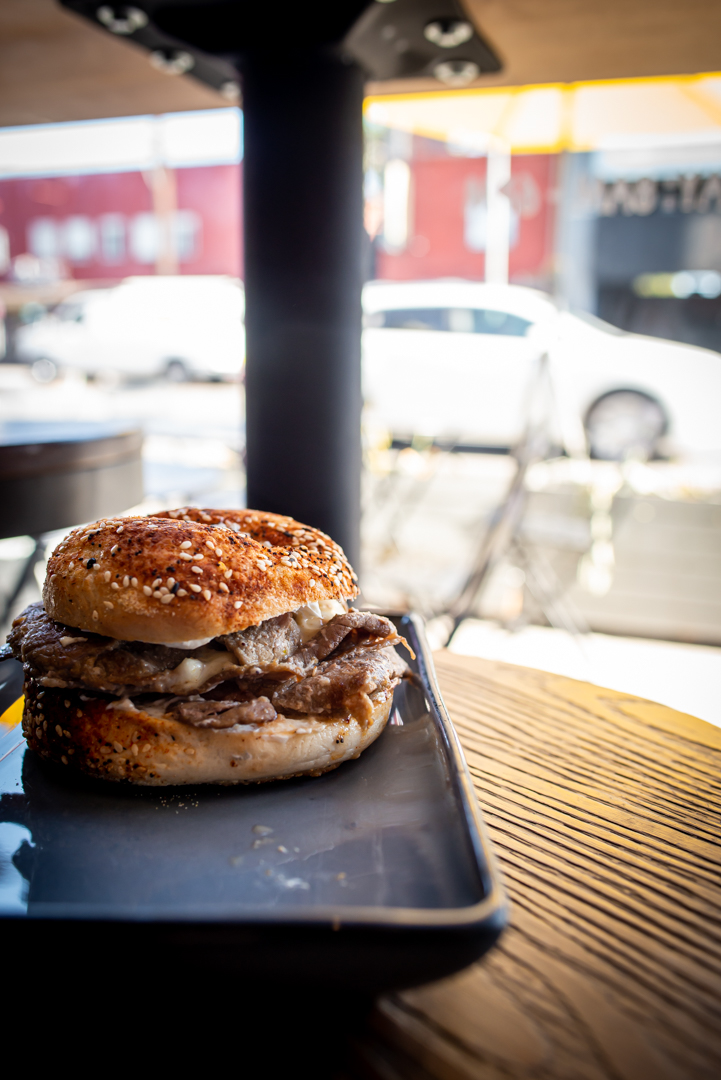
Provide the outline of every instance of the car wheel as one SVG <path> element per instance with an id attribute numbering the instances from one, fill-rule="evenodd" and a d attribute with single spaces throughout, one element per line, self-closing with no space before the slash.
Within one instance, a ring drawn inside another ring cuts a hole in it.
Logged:
<path id="1" fill-rule="evenodd" d="M 31 366 L 31 374 L 33 379 L 38 383 L 45 384 L 52 382 L 58 377 L 58 368 L 54 361 L 47 358 L 38 358 Z"/>
<path id="2" fill-rule="evenodd" d="M 595 402 L 588 411 L 585 422 L 589 450 L 591 457 L 602 460 L 621 461 L 633 456 L 650 460 L 657 451 L 659 441 L 667 429 L 667 418 L 661 405 L 651 397 L 638 391 L 623 390 L 608 393 Z"/>
<path id="3" fill-rule="evenodd" d="M 165 377 L 167 381 L 174 383 L 181 383 L 189 381 L 190 377 L 190 373 L 185 363 L 179 359 L 173 359 L 167 362 L 165 369 Z"/>

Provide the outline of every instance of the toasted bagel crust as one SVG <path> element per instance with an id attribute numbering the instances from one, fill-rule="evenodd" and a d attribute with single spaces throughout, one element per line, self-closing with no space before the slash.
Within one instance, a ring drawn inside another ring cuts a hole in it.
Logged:
<path id="1" fill-rule="evenodd" d="M 100 698 L 88 698 L 77 691 L 43 689 L 35 680 L 26 680 L 23 730 L 30 747 L 44 759 L 77 769 L 96 778 L 148 786 L 199 784 L 247 784 L 304 775 L 320 775 L 357 756 L 380 735 L 389 717 L 393 696 L 392 690 L 378 695 L 368 721 L 307 716 L 293 719 L 280 716 L 270 723 L 219 730 L 201 729 L 167 718 L 125 708 L 109 708 L 110 702 Z"/>
<path id="2" fill-rule="evenodd" d="M 42 599 L 50 617 L 69 626 L 126 641 L 142 641 L 161 644 L 209 638 L 239 631 L 315 600 L 353 598 L 358 592 L 354 574 L 340 547 L 325 534 L 280 515 L 250 511 L 182 509 L 154 516 L 105 519 L 74 531 L 52 552 Z"/>

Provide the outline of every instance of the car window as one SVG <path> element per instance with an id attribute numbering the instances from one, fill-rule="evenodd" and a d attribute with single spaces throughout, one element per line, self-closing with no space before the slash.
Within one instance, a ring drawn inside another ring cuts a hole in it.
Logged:
<path id="1" fill-rule="evenodd" d="M 475 327 L 474 311 L 469 308 L 449 308 L 446 313 L 447 321 L 447 329 L 452 332 L 461 333 L 474 333 Z"/>
<path id="2" fill-rule="evenodd" d="M 79 303 L 67 302 L 63 302 L 56 307 L 55 314 L 59 320 L 66 322 L 81 322 L 85 314 L 84 307 Z"/>
<path id="3" fill-rule="evenodd" d="M 497 310 L 465 308 L 423 308 L 396 309 L 366 314 L 363 322 L 366 327 L 375 328 L 453 332 L 462 333 L 490 334 L 521 337 L 526 335 L 532 323 L 518 316 Z"/>
<path id="4" fill-rule="evenodd" d="M 427 308 L 395 309 L 367 314 L 364 319 L 364 324 L 368 327 L 378 328 L 435 331 L 446 330 L 446 309 L 440 308 Z"/>
<path id="5" fill-rule="evenodd" d="M 532 323 L 519 316 L 497 310 L 488 309 L 480 310 L 474 310 L 476 333 L 520 337 L 526 335 Z"/>

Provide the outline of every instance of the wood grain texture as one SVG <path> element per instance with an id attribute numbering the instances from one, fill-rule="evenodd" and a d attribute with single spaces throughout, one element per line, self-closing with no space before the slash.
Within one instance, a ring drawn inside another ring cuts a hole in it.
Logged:
<path id="1" fill-rule="evenodd" d="M 480 76 L 471 86 L 480 87 L 683 74 L 719 70 L 717 43 L 721 22 L 721 7 L 716 0 L 687 0 L 683 5 L 676 0 L 604 0 L 597 4 L 589 0 L 461 0 L 465 10 L 504 64 L 500 72 Z M 439 83 L 431 78 L 413 78 L 370 83 L 368 92 L 376 94 L 439 90 Z"/>
<path id="2" fill-rule="evenodd" d="M 452 1080 L 518 1078 L 585 1080 L 717 1080 L 721 1066 L 721 730 L 663 706 L 554 675 L 505 664 L 441 653 L 436 658 L 440 687 L 464 748 L 512 903 L 511 926 L 487 959 L 453 978 L 381 1000 L 366 1036 L 355 1048 L 359 1075 Z"/>
<path id="3" fill-rule="evenodd" d="M 126 38 L 112 35 L 60 6 L 53 0 L 0 0 L 0 126 L 18 125 L 215 108 L 229 104 L 222 96 L 191 77 L 172 78 L 152 68 L 145 52 Z"/>

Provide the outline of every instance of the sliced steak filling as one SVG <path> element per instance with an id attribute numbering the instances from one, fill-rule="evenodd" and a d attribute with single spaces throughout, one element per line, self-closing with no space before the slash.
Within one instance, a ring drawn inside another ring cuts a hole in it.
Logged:
<path id="1" fill-rule="evenodd" d="M 403 642 L 392 623 L 385 617 L 352 609 L 346 613 L 336 616 L 323 626 L 313 638 L 302 648 L 297 651 L 292 658 L 293 669 L 303 675 L 316 666 L 318 662 L 327 658 L 342 646 L 344 651 L 355 646 L 366 638 L 375 639 L 384 646 Z"/>
<path id="2" fill-rule="evenodd" d="M 180 703 L 171 710 L 171 715 L 182 722 L 196 727 L 216 729 L 226 728 L 239 724 L 261 724 L 276 719 L 277 713 L 268 698 L 263 696 L 247 702 L 239 703 L 235 701 L 211 701 L 199 700 Z"/>
<path id="3" fill-rule="evenodd" d="M 296 683 L 287 683 L 273 695 L 272 701 L 277 710 L 287 709 L 306 714 L 322 714 L 346 712 L 369 719 L 373 708 L 370 695 L 380 691 L 390 690 L 400 681 L 408 667 L 391 646 L 383 648 L 360 646 L 338 657 L 320 663 L 313 674 Z"/>
<path id="4" fill-rule="evenodd" d="M 139 642 L 123 642 L 65 626 L 50 619 L 40 602 L 29 606 L 14 622 L 8 640 L 15 657 L 21 660 L 29 674 L 48 687 L 87 688 L 119 696 L 148 691 L 175 693 L 191 693 L 209 689 L 242 670 L 226 650 L 207 647 L 191 651 Z"/>
<path id="5" fill-rule="evenodd" d="M 288 660 L 298 649 L 302 642 L 301 632 L 291 613 L 286 613 L 238 633 L 226 635 L 218 639 L 232 653 L 243 672 L 258 674 L 262 671 L 271 671 L 283 666 L 283 662 Z"/>
<path id="6" fill-rule="evenodd" d="M 292 614 L 287 613 L 238 633 L 216 639 L 213 644 L 191 651 L 163 645 L 119 641 L 53 622 L 39 603 L 31 605 L 14 622 L 8 640 L 14 656 L 22 661 L 27 673 L 49 687 L 88 689 L 121 697 L 157 693 L 189 698 L 170 707 L 171 714 L 186 724 L 214 728 L 230 727 L 237 723 L 263 723 L 276 717 L 276 708 L 307 714 L 334 714 L 348 712 L 367 717 L 371 711 L 370 695 L 394 687 L 407 668 L 391 646 L 402 641 L 387 618 L 355 610 L 333 617 L 306 646 Z"/>

